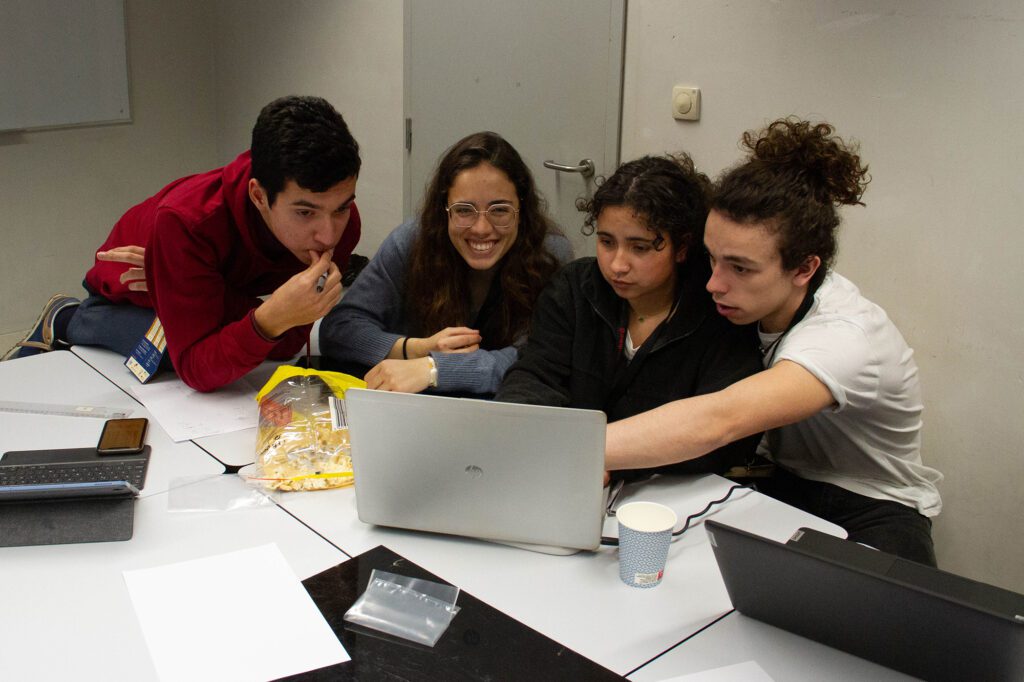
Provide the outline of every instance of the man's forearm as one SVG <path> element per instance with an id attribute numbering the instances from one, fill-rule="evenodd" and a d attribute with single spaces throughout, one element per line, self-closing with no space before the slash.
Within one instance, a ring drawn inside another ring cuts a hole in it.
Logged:
<path id="1" fill-rule="evenodd" d="M 721 393 L 715 393 L 675 401 L 632 417 L 609 424 L 606 439 L 606 468 L 610 470 L 656 467 L 694 459 L 745 435 L 734 430 L 732 422 L 725 413 Z"/>
<path id="2" fill-rule="evenodd" d="M 769 369 L 755 374 L 717 392 L 675 401 L 608 426 L 606 445 L 606 469 L 613 469 L 654 467 L 693 459 L 741 438 L 803 420 L 833 404 L 834 399 L 828 388 L 811 373 L 793 362 L 783 361 Z"/>

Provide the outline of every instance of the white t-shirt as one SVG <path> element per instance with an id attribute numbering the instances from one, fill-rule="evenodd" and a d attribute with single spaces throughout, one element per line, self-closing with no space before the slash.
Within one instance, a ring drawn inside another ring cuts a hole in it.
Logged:
<path id="1" fill-rule="evenodd" d="M 916 363 L 904 338 L 880 307 L 863 297 L 853 283 L 834 272 L 827 274 L 808 313 L 768 353 L 765 362 L 795 361 L 828 387 L 835 401 L 834 406 L 798 423 L 767 432 L 759 452 L 803 478 L 833 484 L 860 495 L 902 503 L 931 518 L 941 511 L 941 500 L 936 486 L 943 474 L 921 463 L 920 438 L 922 403 Z"/>

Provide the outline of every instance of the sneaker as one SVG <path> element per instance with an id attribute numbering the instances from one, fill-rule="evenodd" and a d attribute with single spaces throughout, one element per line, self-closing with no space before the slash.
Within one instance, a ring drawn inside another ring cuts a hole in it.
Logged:
<path id="1" fill-rule="evenodd" d="M 69 307 L 79 305 L 79 299 L 61 294 L 56 294 L 50 298 L 43 308 L 39 316 L 25 338 L 4 354 L 0 361 L 9 360 L 54 350 L 55 341 L 53 331 L 53 323 L 58 313 Z"/>

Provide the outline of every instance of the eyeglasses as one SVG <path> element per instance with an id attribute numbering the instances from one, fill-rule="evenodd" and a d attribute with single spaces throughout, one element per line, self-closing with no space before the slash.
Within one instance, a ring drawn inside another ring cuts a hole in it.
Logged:
<path id="1" fill-rule="evenodd" d="M 496 228 L 505 228 L 510 226 L 516 218 L 519 211 L 512 204 L 503 203 L 490 205 L 485 211 L 479 211 L 472 204 L 459 202 L 445 207 L 450 219 L 456 227 L 465 228 L 473 226 L 477 221 L 480 214 L 484 214 L 491 225 Z"/>

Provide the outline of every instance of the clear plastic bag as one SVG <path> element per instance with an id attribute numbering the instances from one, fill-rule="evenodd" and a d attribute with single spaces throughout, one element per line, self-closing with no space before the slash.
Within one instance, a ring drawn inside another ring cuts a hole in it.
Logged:
<path id="1" fill-rule="evenodd" d="M 438 641 L 460 609 L 455 605 L 459 592 L 459 588 L 426 580 L 407 577 L 374 569 L 366 589 L 344 616 L 343 620 L 431 647 Z"/>
<path id="2" fill-rule="evenodd" d="M 253 466 L 245 470 L 246 479 L 269 489 L 288 491 L 325 489 L 351 485 L 353 481 L 347 423 L 344 417 L 344 390 L 353 387 L 365 387 L 365 382 L 344 374 L 281 366 L 256 396 L 259 403 L 259 423 L 256 445 L 256 459 Z"/>
<path id="3" fill-rule="evenodd" d="M 237 475 L 216 474 L 212 475 L 172 478 L 168 499 L 168 511 L 177 512 L 233 511 L 257 508 L 274 504 L 276 493 L 254 488 Z"/>

